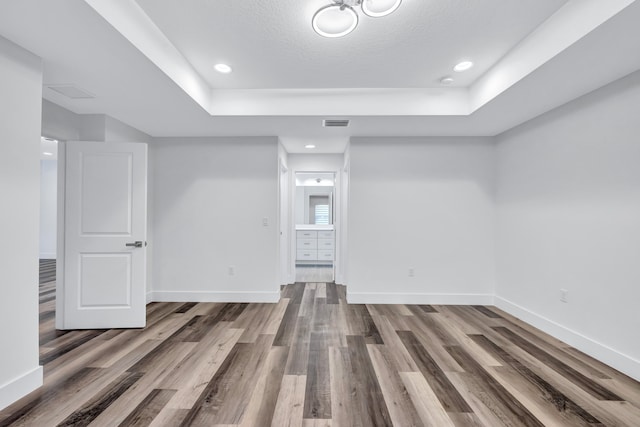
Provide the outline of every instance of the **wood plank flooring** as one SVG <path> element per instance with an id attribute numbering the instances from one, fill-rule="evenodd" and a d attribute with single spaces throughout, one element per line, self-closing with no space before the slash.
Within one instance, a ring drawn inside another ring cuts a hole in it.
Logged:
<path id="1" fill-rule="evenodd" d="M 140 330 L 55 331 L 54 326 L 55 282 L 40 286 L 40 357 L 45 371 L 45 386 L 0 412 L 0 426 L 303 426 L 440 426 L 640 426 L 640 384 L 557 340 L 490 306 L 346 305 L 345 288 L 332 283 L 314 282 L 285 286 L 279 304 L 153 303 L 147 307 L 148 326 Z"/>
<path id="2" fill-rule="evenodd" d="M 56 279 L 56 259 L 39 259 L 39 283 L 42 284 L 57 280 Z"/>

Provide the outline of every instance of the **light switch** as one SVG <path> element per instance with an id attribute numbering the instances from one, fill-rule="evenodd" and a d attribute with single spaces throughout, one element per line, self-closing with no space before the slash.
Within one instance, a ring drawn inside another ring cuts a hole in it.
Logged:
<path id="1" fill-rule="evenodd" d="M 269 225 L 269 221 L 268 217 L 263 217 L 262 221 L 262 225 L 265 227 L 268 227 Z"/>

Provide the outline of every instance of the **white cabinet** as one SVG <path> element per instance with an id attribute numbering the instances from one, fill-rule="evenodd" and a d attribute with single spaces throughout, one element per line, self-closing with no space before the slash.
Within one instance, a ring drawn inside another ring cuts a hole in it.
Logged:
<path id="1" fill-rule="evenodd" d="M 296 261 L 327 261 L 332 262 L 334 259 L 335 239 L 333 230 L 297 230 L 296 237 L 297 237 L 296 256 Z"/>

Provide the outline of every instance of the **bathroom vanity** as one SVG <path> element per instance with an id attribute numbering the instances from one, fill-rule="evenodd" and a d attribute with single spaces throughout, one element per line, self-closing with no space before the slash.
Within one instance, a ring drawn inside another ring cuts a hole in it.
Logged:
<path id="1" fill-rule="evenodd" d="M 333 225 L 324 225 L 302 224 L 296 226 L 296 262 L 333 263 L 335 250 L 335 233 Z"/>

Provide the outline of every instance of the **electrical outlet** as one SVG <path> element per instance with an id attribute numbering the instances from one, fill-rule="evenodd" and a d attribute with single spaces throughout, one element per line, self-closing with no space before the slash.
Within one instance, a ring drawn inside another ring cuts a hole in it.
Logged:
<path id="1" fill-rule="evenodd" d="M 410 277 L 414 277 L 415 275 L 415 269 L 412 267 L 408 269 L 408 276 Z"/>
<path id="2" fill-rule="evenodd" d="M 560 301 L 566 303 L 568 303 L 568 290 L 566 289 L 560 289 Z"/>
<path id="3" fill-rule="evenodd" d="M 235 271 L 236 267 L 234 266 L 229 266 L 228 269 L 228 275 L 231 276 L 235 276 Z"/>

